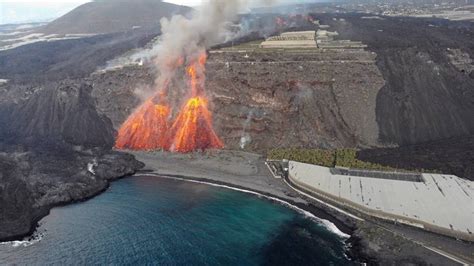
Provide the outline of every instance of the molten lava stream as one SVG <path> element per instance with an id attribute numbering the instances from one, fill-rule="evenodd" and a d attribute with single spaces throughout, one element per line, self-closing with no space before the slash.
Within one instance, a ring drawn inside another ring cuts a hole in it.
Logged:
<path id="1" fill-rule="evenodd" d="M 142 150 L 165 149 L 169 149 L 169 141 L 168 136 L 170 108 L 166 105 L 160 104 L 155 104 L 152 99 L 149 99 L 140 106 L 124 123 L 119 130 L 115 145 L 116 148 L 123 149 Z"/>
<path id="2" fill-rule="evenodd" d="M 207 100 L 202 97 L 193 97 L 188 100 L 181 110 L 172 126 L 171 130 L 172 136 L 174 136 L 170 149 L 173 151 L 182 152 L 190 152 L 196 150 L 202 150 L 212 148 L 223 148 L 224 146 L 222 142 L 215 133 L 212 126 L 212 115 L 207 106 Z"/>

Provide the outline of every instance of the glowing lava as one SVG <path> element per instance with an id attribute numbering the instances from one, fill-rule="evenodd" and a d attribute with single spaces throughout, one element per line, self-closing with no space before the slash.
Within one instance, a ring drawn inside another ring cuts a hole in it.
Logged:
<path id="1" fill-rule="evenodd" d="M 186 73 L 189 79 L 189 83 L 190 95 L 175 118 L 174 123 L 170 123 L 171 108 L 160 100 L 158 105 L 154 99 L 166 99 L 165 92 L 157 97 L 153 97 L 140 106 L 125 122 L 121 127 L 118 133 L 115 147 L 120 149 L 149 150 L 159 149 L 168 150 L 179 152 L 189 152 L 197 150 L 202 150 L 214 148 L 223 148 L 224 146 L 222 142 L 216 134 L 212 125 L 212 115 L 208 108 L 208 101 L 204 94 L 205 66 L 207 57 L 204 51 L 198 57 L 191 61 L 186 69 Z"/>
<path id="2" fill-rule="evenodd" d="M 206 98 L 197 97 L 189 99 L 180 112 L 171 129 L 171 131 L 174 136 L 171 148 L 172 151 L 183 152 L 188 152 L 196 150 L 202 150 L 212 148 L 223 148 L 223 144 L 214 131 L 212 125 L 212 115 L 208 108 L 208 104 Z"/>
<path id="3" fill-rule="evenodd" d="M 164 149 L 168 149 L 169 145 L 168 136 L 170 109 L 167 105 L 161 104 L 155 104 L 152 98 L 142 104 L 124 123 L 119 130 L 115 145 L 116 148 L 123 149 L 145 150 Z"/>
<path id="4" fill-rule="evenodd" d="M 212 124 L 212 115 L 208 108 L 208 101 L 203 95 L 204 74 L 207 57 L 205 51 L 199 55 L 198 59 L 193 61 L 187 68 L 187 73 L 189 80 L 191 92 L 191 96 L 183 106 L 180 111 L 170 131 L 173 137 L 171 148 L 172 151 L 183 152 L 188 152 L 196 150 L 202 150 L 212 148 L 223 148 L 223 144 L 214 131 Z"/>
<path id="5" fill-rule="evenodd" d="M 187 68 L 186 71 L 190 81 L 189 80 L 191 92 L 192 97 L 203 94 L 203 89 L 202 87 L 204 82 L 205 66 L 207 60 L 207 56 L 205 52 L 204 52 L 199 55 L 198 59 L 193 61 Z"/>

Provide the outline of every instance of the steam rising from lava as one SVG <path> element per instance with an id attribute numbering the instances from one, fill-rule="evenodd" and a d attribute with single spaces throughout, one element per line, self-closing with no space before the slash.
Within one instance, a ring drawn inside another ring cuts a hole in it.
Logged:
<path id="1" fill-rule="evenodd" d="M 157 52 L 154 62 L 160 73 L 155 83 L 157 90 L 153 96 L 136 109 L 124 123 L 119 130 L 115 146 L 120 149 L 129 148 L 127 149 L 146 150 L 161 149 L 182 152 L 188 152 L 212 148 L 223 148 L 223 143 L 215 133 L 212 124 L 212 115 L 208 108 L 209 101 L 205 92 L 205 77 L 206 49 L 213 45 L 223 41 L 228 35 L 225 29 L 226 22 L 234 19 L 238 12 L 245 8 L 248 0 L 210 0 L 192 14 L 190 18 L 176 14 L 170 19 L 165 18 L 161 20 L 162 33 L 158 47 L 153 49 Z M 170 90 L 175 88 L 171 84 L 176 77 L 188 80 L 188 92 L 184 96 L 184 102 L 177 106 L 169 101 Z M 179 77 L 180 70 L 186 66 L 184 77 Z M 176 116 L 172 117 L 176 107 L 181 107 Z"/>

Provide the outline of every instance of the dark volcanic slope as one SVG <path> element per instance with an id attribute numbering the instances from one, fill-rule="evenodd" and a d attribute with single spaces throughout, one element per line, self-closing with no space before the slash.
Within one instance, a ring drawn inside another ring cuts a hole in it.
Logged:
<path id="1" fill-rule="evenodd" d="M 84 4 L 63 16 L 55 20 L 39 31 L 46 34 L 76 34 L 107 33 L 127 31 L 137 27 L 150 28 L 160 28 L 159 20 L 163 17 L 170 17 L 175 14 L 185 14 L 192 10 L 188 7 L 180 6 L 155 0 L 121 0 L 117 1 L 113 0 L 104 0 L 100 1 L 96 1 Z"/>
<path id="2" fill-rule="evenodd" d="M 27 186 L 26 182 L 17 177 L 22 176 L 21 165 L 13 158 L 4 154 L 0 154 L 0 184 L 2 184 L 0 187 L 0 238 L 15 234 L 14 231 L 26 233 L 30 230 L 31 224 L 30 222 L 19 222 L 24 221 L 32 220 L 32 217 L 38 215 L 32 207 L 34 203 L 34 199 L 31 196 Z"/>
<path id="3" fill-rule="evenodd" d="M 436 170 L 448 174 L 453 174 L 467 179 L 474 180 L 474 135 L 469 136 L 442 140 L 393 148 L 389 148 L 365 150 L 358 152 L 358 158 L 362 160 L 373 162 L 398 168 L 413 169 L 423 169 Z"/>
<path id="4" fill-rule="evenodd" d="M 49 42 L 41 42 L 23 46 L 13 49 L 4 51 L 0 51 L 0 77 L 6 79 L 18 82 L 43 81 L 59 80 L 67 78 L 79 78 L 84 77 L 95 71 L 99 66 L 104 65 L 107 61 L 128 51 L 135 48 L 142 47 L 160 33 L 158 29 L 153 32 L 149 32 L 138 30 L 122 33 L 116 33 L 78 39 L 65 40 Z"/>
<path id="5" fill-rule="evenodd" d="M 0 78 L 10 80 L 8 84 L 0 86 L 0 240 L 16 239 L 31 232 L 36 222 L 54 206 L 84 199 L 95 195 L 106 188 L 109 180 L 132 174 L 143 166 L 130 155 L 111 151 L 115 132 L 109 119 L 97 112 L 95 100 L 90 96 L 92 87 L 82 79 L 113 58 L 134 48 L 142 47 L 159 34 L 158 22 L 161 17 L 183 12 L 190 9 L 154 1 L 103 1 L 86 4 L 42 29 L 47 33 L 64 34 L 73 33 L 110 33 L 79 39 L 36 43 L 0 52 Z"/>
<path id="6" fill-rule="evenodd" d="M 36 148 L 28 151 L 0 153 L 0 240 L 17 239 L 31 232 L 38 220 L 48 213 L 49 209 L 55 206 L 73 201 L 79 201 L 95 195 L 106 188 L 109 180 L 132 174 L 143 165 L 134 159 L 132 155 L 115 152 L 106 152 L 96 149 L 80 151 L 75 151 L 68 148 L 53 147 Z M 88 163 L 97 163 L 94 167 L 95 174 L 87 171 Z M 9 149 L 4 147 L 0 145 L 0 149 L 4 151 Z"/>
<path id="7" fill-rule="evenodd" d="M 84 199 L 95 195 L 106 188 L 109 180 L 132 174 L 143 165 L 135 160 L 133 156 L 110 151 L 115 136 L 111 121 L 107 118 L 98 114 L 91 93 L 91 86 L 80 82 L 67 80 L 56 83 L 50 83 L 42 86 L 24 87 L 14 86 L 4 90 L 0 95 L 0 240 L 9 239 L 16 239 L 30 232 L 34 227 L 36 221 L 45 215 L 54 206 Z"/>
<path id="8" fill-rule="evenodd" d="M 66 142 L 74 145 L 93 146 L 112 147 L 114 136 L 114 130 L 109 119 L 98 114 L 95 108 L 95 104 L 90 95 L 92 88 L 90 85 L 78 83 L 71 81 L 61 81 L 63 82 L 44 85 L 46 86 L 31 89 L 33 93 L 23 100 L 18 100 L 20 97 L 19 93 L 15 93 L 18 88 L 13 88 L 11 93 L 15 99 L 3 99 L 4 103 L 0 102 L 0 109 L 2 112 L 0 119 L 0 135 L 3 141 L 7 141 L 11 143 L 40 143 L 46 141 L 55 141 Z"/>
<path id="9" fill-rule="evenodd" d="M 474 134 L 474 81 L 472 72 L 457 68 L 449 56 L 450 49 L 456 49 L 468 54 L 474 59 L 474 24 L 466 22 L 453 22 L 441 20 L 428 20 L 412 18 L 397 18 L 385 17 L 381 19 L 362 19 L 364 15 L 356 14 L 335 15 L 321 14 L 316 17 L 321 18 L 323 23 L 331 24 L 330 30 L 337 30 L 342 39 L 360 40 L 369 45 L 368 49 L 377 53 L 377 64 L 387 84 L 379 92 L 377 99 L 377 120 L 380 130 L 380 137 L 383 142 L 405 145 L 458 136 Z M 345 20 L 333 20 L 334 16 Z"/>
<path id="10" fill-rule="evenodd" d="M 21 82 L 61 80 L 67 78 L 82 78 L 88 75 L 110 60 L 130 50 L 144 46 L 160 33 L 160 18 L 169 17 L 175 14 L 187 14 L 191 8 L 161 2 L 157 0 L 121 1 L 108 0 L 86 3 L 60 18 L 37 30 L 37 31 L 46 35 L 59 33 L 58 37 L 63 37 L 69 34 L 101 34 L 96 36 L 65 40 L 42 42 L 21 46 L 11 50 L 0 51 L 0 78 L 9 80 L 13 82 Z"/>

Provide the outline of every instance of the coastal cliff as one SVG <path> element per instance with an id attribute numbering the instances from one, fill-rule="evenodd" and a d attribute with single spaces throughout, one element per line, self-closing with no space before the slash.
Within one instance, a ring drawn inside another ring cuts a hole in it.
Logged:
<path id="1" fill-rule="evenodd" d="M 108 187 L 109 181 L 132 174 L 143 165 L 132 156 L 124 153 L 109 151 L 105 151 L 98 149 L 92 150 L 76 151 L 63 148 L 53 149 L 45 150 L 18 151 L 5 153 L 0 153 L 0 190 L 1 194 L 0 201 L 0 240 L 14 240 L 29 234 L 35 229 L 37 221 L 47 214 L 52 207 L 84 200 L 96 195 Z"/>
<path id="2" fill-rule="evenodd" d="M 0 120 L 0 138 L 0 218 L 0 240 L 18 239 L 34 231 L 37 221 L 47 214 L 52 207 L 89 198 L 97 194 L 107 188 L 110 180 L 133 174 L 144 166 L 131 155 L 111 150 L 115 133 L 109 119 L 98 114 L 90 94 L 90 87 L 86 84 L 76 85 L 69 82 L 48 84 L 32 89 L 33 93 L 22 94 L 20 89 L 4 94 L 0 106 L 1 113 Z"/>

